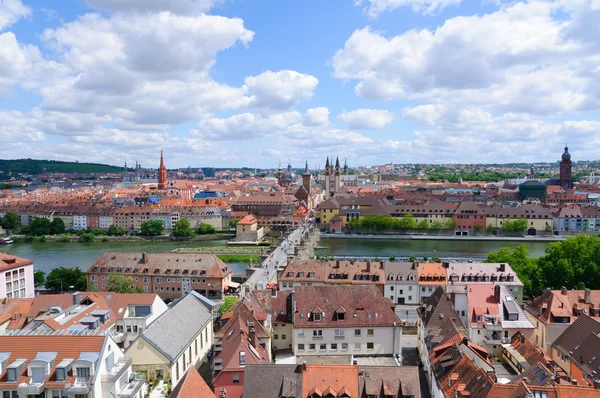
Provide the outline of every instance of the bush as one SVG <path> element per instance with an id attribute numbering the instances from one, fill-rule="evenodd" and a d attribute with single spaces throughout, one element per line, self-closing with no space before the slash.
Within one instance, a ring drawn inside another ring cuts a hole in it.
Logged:
<path id="1" fill-rule="evenodd" d="M 42 235 L 43 236 L 39 237 L 39 242 L 43 243 L 46 242 L 46 237 Z"/>
<path id="2" fill-rule="evenodd" d="M 24 242 L 28 243 L 32 243 L 34 241 L 34 237 L 29 235 L 24 238 Z"/>
<path id="3" fill-rule="evenodd" d="M 215 233 L 215 229 L 211 225 L 203 223 L 201 223 L 196 231 L 198 235 L 213 234 Z"/>
<path id="4" fill-rule="evenodd" d="M 389 259 L 390 262 L 395 262 L 396 260 L 395 256 L 390 256 Z"/>
<path id="5" fill-rule="evenodd" d="M 79 237 L 78 241 L 81 243 L 91 243 L 95 241 L 95 235 L 92 233 L 82 233 Z"/>
<path id="6" fill-rule="evenodd" d="M 105 242 L 109 242 L 109 238 L 105 237 L 103 237 L 102 240 L 102 242 L 107 243 Z"/>
<path id="7" fill-rule="evenodd" d="M 56 242 L 64 243 L 68 243 L 70 242 L 70 238 L 67 236 L 62 236 L 56 240 L 58 241 Z"/>

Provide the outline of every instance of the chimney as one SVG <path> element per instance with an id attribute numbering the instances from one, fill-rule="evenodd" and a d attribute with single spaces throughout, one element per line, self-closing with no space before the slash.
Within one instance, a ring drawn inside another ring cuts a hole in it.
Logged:
<path id="1" fill-rule="evenodd" d="M 567 291 L 566 287 L 562 286 L 561 289 L 561 294 L 566 296 L 567 295 Z"/>
<path id="2" fill-rule="evenodd" d="M 82 298 L 82 294 L 78 292 L 74 292 L 72 296 L 73 300 L 73 305 L 79 305 L 81 302 Z"/>
<path id="3" fill-rule="evenodd" d="M 141 263 L 143 264 L 147 264 L 147 255 L 144 251 L 141 256 Z"/>
<path id="4" fill-rule="evenodd" d="M 303 361 L 301 365 L 302 371 L 303 372 L 307 370 L 307 366 L 306 361 Z"/>
<path id="5" fill-rule="evenodd" d="M 449 268 L 449 262 L 443 262 L 442 264 L 443 268 Z"/>
<path id="6" fill-rule="evenodd" d="M 249 339 L 250 343 L 253 347 L 257 347 L 256 338 L 255 328 L 254 327 L 250 327 L 252 328 L 249 328 Z"/>
<path id="7" fill-rule="evenodd" d="M 499 267 L 499 272 L 505 272 L 506 266 L 506 264 L 505 263 L 501 263 Z"/>
<path id="8" fill-rule="evenodd" d="M 337 260 L 336 259 L 335 268 L 338 268 L 339 270 L 340 266 L 340 262 L 341 261 Z"/>
<path id="9" fill-rule="evenodd" d="M 277 290 L 274 284 L 273 285 L 271 289 L 271 297 L 277 297 Z"/>
<path id="10" fill-rule="evenodd" d="M 585 291 L 584 296 L 585 300 L 585 304 L 591 304 L 591 292 L 589 288 L 586 288 Z"/>
<path id="11" fill-rule="evenodd" d="M 371 272 L 371 263 L 372 262 L 368 261 L 366 263 L 366 272 L 369 273 Z"/>
<path id="12" fill-rule="evenodd" d="M 380 269 L 384 269 L 384 261 L 380 261 Z"/>
<path id="13" fill-rule="evenodd" d="M 494 294 L 495 302 L 497 303 L 501 303 L 501 292 L 500 294 L 501 289 L 500 285 L 495 285 L 494 288 Z"/>
<path id="14" fill-rule="evenodd" d="M 467 346 L 468 346 L 469 339 L 467 338 L 469 337 L 463 337 L 462 343 Z"/>

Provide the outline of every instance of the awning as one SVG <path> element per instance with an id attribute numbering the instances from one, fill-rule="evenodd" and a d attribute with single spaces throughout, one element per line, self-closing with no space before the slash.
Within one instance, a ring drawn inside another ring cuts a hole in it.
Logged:
<path id="1" fill-rule="evenodd" d="M 235 282 L 229 282 L 228 284 L 228 288 L 234 289 L 238 289 L 240 286 L 240 284 Z"/>

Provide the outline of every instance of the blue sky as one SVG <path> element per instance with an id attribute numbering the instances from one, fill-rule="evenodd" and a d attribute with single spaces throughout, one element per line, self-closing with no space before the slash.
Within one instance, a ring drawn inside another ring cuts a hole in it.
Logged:
<path id="1" fill-rule="evenodd" d="M 385 163 L 449 163 L 554 161 L 568 141 L 574 159 L 597 159 L 600 93 L 600 37 L 597 22 L 600 18 L 600 5 L 592 0 L 572 0 L 513 2 L 449 0 L 295 0 L 277 1 L 223 0 L 0 0 L 0 141 L 0 158 L 30 157 L 101 162 L 115 164 L 141 162 L 144 166 L 155 167 L 160 149 L 164 149 L 168 167 L 201 166 L 274 167 L 289 160 L 299 168 L 307 158 L 311 167 L 323 166 L 326 156 L 347 157 L 350 165 L 371 165 Z"/>

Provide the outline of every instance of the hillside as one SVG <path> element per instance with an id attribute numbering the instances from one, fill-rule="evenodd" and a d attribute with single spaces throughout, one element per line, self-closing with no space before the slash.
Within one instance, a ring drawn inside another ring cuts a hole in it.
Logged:
<path id="1" fill-rule="evenodd" d="M 35 175 L 48 172 L 61 172 L 87 174 L 90 173 L 111 173 L 122 172 L 124 168 L 114 166 L 92 163 L 66 162 L 50 160 L 20 159 L 15 160 L 0 160 L 0 170 L 3 174 L 7 174 L 8 172 L 17 173 L 21 172 Z"/>

